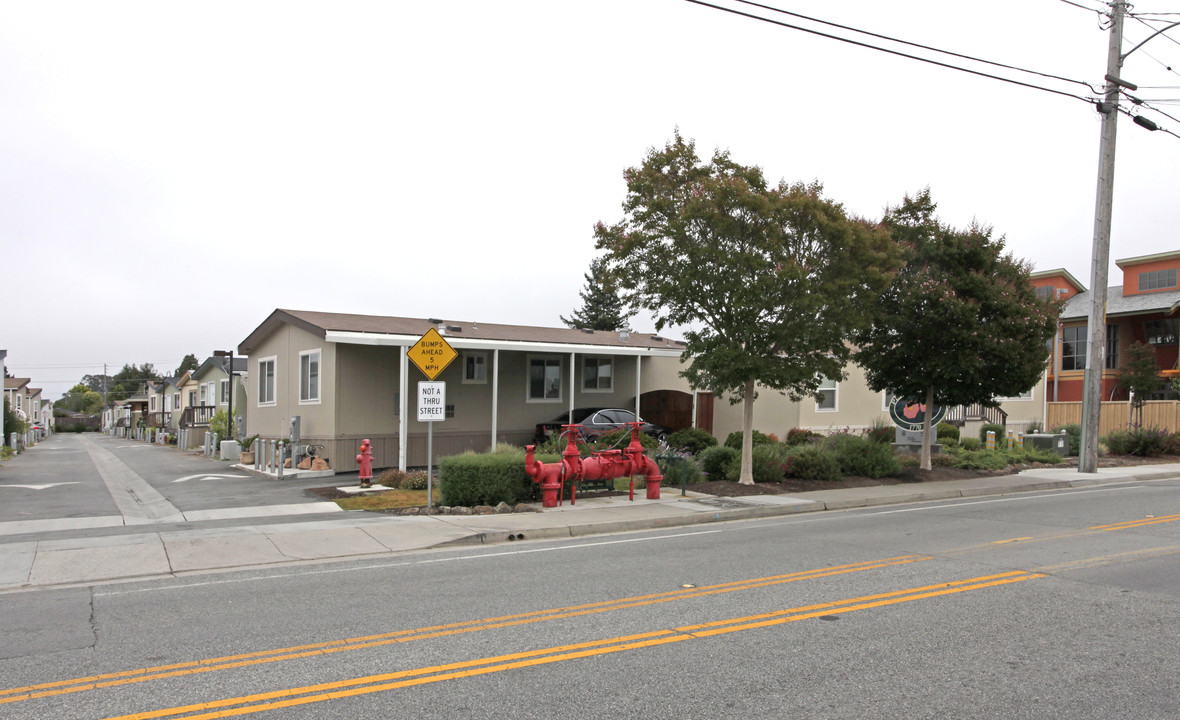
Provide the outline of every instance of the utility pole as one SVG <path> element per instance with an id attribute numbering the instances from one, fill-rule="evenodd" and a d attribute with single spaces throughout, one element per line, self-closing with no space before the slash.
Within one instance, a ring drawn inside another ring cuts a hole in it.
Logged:
<path id="1" fill-rule="evenodd" d="M 1089 340 L 1084 382 L 1082 431 L 1078 470 L 1085 473 L 1096 473 L 1106 336 L 1106 309 L 1110 239 L 1113 199 L 1115 154 L 1120 85 L 1125 85 L 1120 78 L 1122 59 L 1121 49 L 1126 2 L 1116 0 L 1111 4 L 1112 8 L 1104 101 L 1097 108 L 1103 115 L 1101 131 L 1100 158 L 1093 241 L 1091 283 L 1091 304 L 1088 322 Z"/>

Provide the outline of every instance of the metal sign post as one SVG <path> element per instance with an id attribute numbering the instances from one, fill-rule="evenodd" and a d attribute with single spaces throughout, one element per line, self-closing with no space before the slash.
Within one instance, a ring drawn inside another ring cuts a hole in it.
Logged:
<path id="1" fill-rule="evenodd" d="M 445 420 L 445 382 L 434 382 L 438 375 L 459 355 L 435 328 L 431 327 L 416 343 L 407 349 L 406 355 L 414 364 L 431 382 L 420 381 L 418 385 L 419 391 L 419 402 L 418 421 L 427 423 L 428 430 L 427 465 L 428 514 L 432 505 L 433 423 Z"/>
<path id="2" fill-rule="evenodd" d="M 428 433 L 427 460 L 427 470 L 428 510 L 433 507 L 432 498 L 433 427 L 436 422 L 445 421 L 445 404 L 446 383 L 439 381 L 419 381 L 418 386 L 418 421 L 427 423 Z"/>

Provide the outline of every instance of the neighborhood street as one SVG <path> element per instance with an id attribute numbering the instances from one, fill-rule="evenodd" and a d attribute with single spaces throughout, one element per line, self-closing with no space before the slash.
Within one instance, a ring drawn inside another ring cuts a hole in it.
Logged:
<path id="1" fill-rule="evenodd" d="M 1036 492 L 779 516 L 606 535 L 434 549 L 368 558 L 75 586 L 34 588 L 0 593 L 0 697 L 5 718 L 224 717 L 342 718 L 895 717 L 1175 718 L 1180 644 L 1180 479 L 1150 478 Z M 132 483 L 121 463 L 182 513 L 223 503 L 276 505 L 299 502 L 303 493 L 292 487 L 265 493 L 265 479 L 180 479 L 217 465 L 156 448 L 119 447 L 109 438 L 57 436 L 3 468 L 0 493 L 56 482 L 78 482 L 5 498 L 3 524 L 69 510 L 74 520 L 120 515 L 105 486 Z M 47 494 L 74 489 L 70 500 Z M 28 534 L 0 538 L 29 543 Z"/>

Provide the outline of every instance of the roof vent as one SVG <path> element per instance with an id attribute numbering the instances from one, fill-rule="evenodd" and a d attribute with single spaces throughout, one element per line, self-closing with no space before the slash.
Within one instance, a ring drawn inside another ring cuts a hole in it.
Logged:
<path id="1" fill-rule="evenodd" d="M 445 329 L 449 332 L 462 332 L 462 327 L 457 325 L 447 325 Z"/>
<path id="2" fill-rule="evenodd" d="M 628 342 L 630 335 L 630 330 L 622 330 L 619 335 L 619 340 L 622 342 Z"/>
<path id="3" fill-rule="evenodd" d="M 651 338 L 654 341 L 658 342 L 663 340 L 665 339 L 657 335 L 652 335 Z"/>
<path id="4" fill-rule="evenodd" d="M 584 333 L 589 334 L 593 334 L 595 331 L 591 328 L 580 328 L 580 330 Z"/>
<path id="5" fill-rule="evenodd" d="M 435 325 L 442 325 L 445 321 L 441 319 L 435 318 L 429 318 L 428 322 Z"/>

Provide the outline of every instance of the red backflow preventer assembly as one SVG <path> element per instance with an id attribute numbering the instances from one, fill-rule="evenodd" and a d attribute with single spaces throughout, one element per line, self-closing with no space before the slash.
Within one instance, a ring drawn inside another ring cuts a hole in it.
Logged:
<path id="1" fill-rule="evenodd" d="M 628 423 L 631 428 L 631 442 L 625 449 L 593 451 L 590 457 L 582 458 L 575 442 L 577 431 L 581 426 L 577 424 L 562 426 L 568 437 L 568 443 L 562 454 L 562 461 L 558 463 L 542 463 L 534 459 L 535 445 L 526 445 L 526 472 L 542 489 L 543 508 L 556 507 L 567 483 L 572 487 L 571 504 L 575 503 L 577 483 L 583 480 L 590 481 L 642 475 L 645 479 L 647 499 L 659 499 L 662 475 L 656 462 L 647 456 L 638 438 L 641 422 Z"/>

